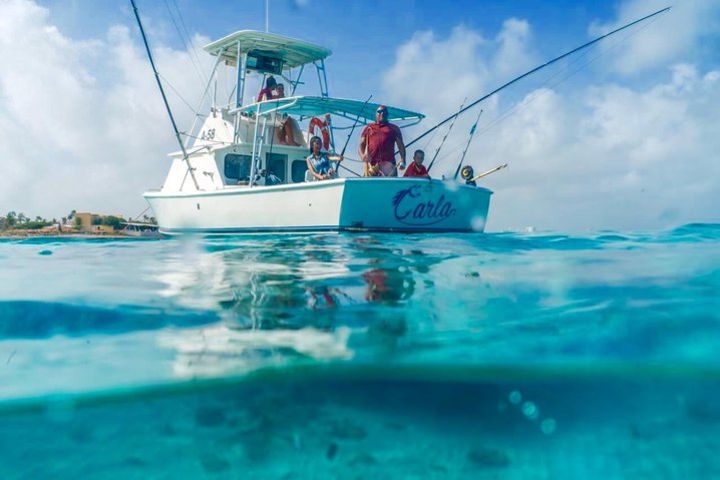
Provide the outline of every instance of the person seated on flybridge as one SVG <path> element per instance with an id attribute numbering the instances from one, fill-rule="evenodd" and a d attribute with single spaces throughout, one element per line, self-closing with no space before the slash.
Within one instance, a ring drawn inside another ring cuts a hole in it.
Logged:
<path id="1" fill-rule="evenodd" d="M 304 138 L 297 122 L 295 119 L 286 114 L 280 114 L 275 117 L 280 124 L 274 130 L 274 140 L 278 145 L 301 146 L 304 144 Z M 283 83 L 277 83 L 273 75 L 267 77 L 265 84 L 265 88 L 261 89 L 256 100 L 258 102 L 269 100 L 284 98 L 285 96 Z"/>
<path id="2" fill-rule="evenodd" d="M 425 154 L 423 150 L 418 149 L 414 151 L 413 161 L 407 168 L 403 176 L 404 178 L 415 177 L 425 177 L 429 178 L 429 174 L 427 168 L 423 164 Z"/>
<path id="3" fill-rule="evenodd" d="M 337 172 L 332 166 L 331 161 L 335 161 L 339 162 L 343 160 L 343 156 L 339 155 L 329 155 L 321 150 L 322 146 L 322 140 L 317 136 L 313 136 L 310 141 L 310 155 L 306 158 L 308 169 L 306 177 L 306 181 L 314 181 L 331 179 L 337 177 Z"/>
<path id="4" fill-rule="evenodd" d="M 256 102 L 260 102 L 266 100 L 271 100 L 275 98 L 274 92 L 277 86 L 277 83 L 274 77 L 271 75 L 266 78 L 265 84 L 265 88 L 262 88 L 259 93 Z"/>

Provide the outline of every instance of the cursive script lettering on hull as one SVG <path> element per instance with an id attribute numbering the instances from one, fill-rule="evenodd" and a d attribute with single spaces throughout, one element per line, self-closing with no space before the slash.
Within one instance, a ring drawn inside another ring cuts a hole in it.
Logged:
<path id="1" fill-rule="evenodd" d="M 439 196 L 433 195 L 432 189 L 425 189 L 419 185 L 414 186 L 401 190 L 394 195 L 393 200 L 393 213 L 396 220 L 406 225 L 421 226 L 432 225 L 443 221 L 455 215 L 457 210 L 453 207 L 452 202 L 447 200 L 444 194 Z"/>

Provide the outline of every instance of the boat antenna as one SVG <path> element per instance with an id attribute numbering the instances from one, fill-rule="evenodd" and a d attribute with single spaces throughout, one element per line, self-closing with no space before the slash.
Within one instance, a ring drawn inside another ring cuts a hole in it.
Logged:
<path id="1" fill-rule="evenodd" d="M 477 117 L 475 122 L 471 128 L 469 133 L 469 137 L 462 155 L 457 167 L 453 179 L 457 179 L 463 163 L 465 157 L 469 147 L 475 134 L 477 125 L 482 114 L 483 110 L 481 109 Z"/>
<path id="2" fill-rule="evenodd" d="M 265 32 L 269 34 L 269 0 L 265 0 Z"/>
<path id="3" fill-rule="evenodd" d="M 427 169 L 428 173 L 431 169 L 439 154 L 444 144 L 453 128 L 454 124 L 464 105 L 467 100 L 466 96 L 459 108 L 458 113 L 455 114 L 449 128 L 445 134 L 436 150 L 430 163 Z"/>
<path id="4" fill-rule="evenodd" d="M 138 11 L 135 0 L 130 0 L 132 5 L 135 17 L 137 21 L 147 54 L 159 89 L 169 117 L 177 140 L 180 146 L 183 155 L 183 159 L 186 164 L 194 185 L 197 190 L 200 190 L 199 186 L 192 167 L 185 147 L 181 139 L 179 131 L 162 85 L 146 36 Z"/>
<path id="5" fill-rule="evenodd" d="M 522 79 L 531 75 L 558 61 L 590 46 L 608 37 L 639 23 L 670 10 L 672 7 L 667 7 L 629 23 L 606 34 L 600 36 L 555 58 L 539 66 L 532 69 L 509 81 L 487 94 L 474 101 L 462 109 L 457 113 L 450 116 L 441 121 L 417 137 L 406 145 L 406 148 L 418 141 L 441 126 L 450 121 L 458 115 L 464 112 L 497 93 Z"/>

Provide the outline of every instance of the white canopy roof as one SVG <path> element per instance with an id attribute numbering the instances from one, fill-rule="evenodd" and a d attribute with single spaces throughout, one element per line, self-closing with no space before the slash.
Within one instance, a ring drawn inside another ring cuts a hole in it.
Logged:
<path id="1" fill-rule="evenodd" d="M 326 58 L 333 53 L 329 49 L 313 44 L 279 35 L 249 30 L 241 30 L 209 44 L 203 48 L 213 56 L 221 55 L 227 65 L 236 65 L 238 42 L 243 53 L 253 50 L 262 51 L 273 57 L 282 59 L 288 69 Z"/>
<path id="2" fill-rule="evenodd" d="M 239 109 L 240 113 L 266 115 L 275 112 L 285 113 L 303 117 L 318 116 L 328 113 L 354 120 L 359 117 L 362 123 L 375 120 L 375 114 L 379 104 L 355 100 L 325 97 L 309 96 L 297 96 L 273 100 L 269 100 L 244 106 Z M 395 121 L 408 120 L 417 122 L 425 118 L 423 114 L 394 107 L 388 106 L 388 121 Z"/>

